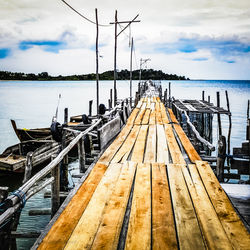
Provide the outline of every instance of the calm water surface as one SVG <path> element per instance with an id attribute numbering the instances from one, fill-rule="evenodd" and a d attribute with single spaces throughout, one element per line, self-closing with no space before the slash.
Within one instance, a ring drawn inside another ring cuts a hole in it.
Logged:
<path id="1" fill-rule="evenodd" d="M 57 105 L 59 93 L 62 96 L 59 108 L 59 122 L 63 122 L 63 111 L 66 106 L 69 110 L 69 116 L 88 113 L 88 104 L 89 100 L 94 100 L 93 107 L 93 113 L 96 113 L 95 100 L 96 91 L 94 81 L 55 81 L 51 82 L 25 81 L 0 81 L 0 152 L 2 152 L 6 147 L 19 142 L 11 126 L 10 119 L 16 120 L 18 127 L 26 128 L 45 127 L 49 127 Z M 221 95 L 221 105 L 226 108 L 225 90 L 228 91 L 233 124 L 231 147 L 241 146 L 241 142 L 245 140 L 247 101 L 250 97 L 250 81 L 219 81 L 171 81 L 171 87 L 172 97 L 184 99 L 201 99 L 201 94 L 204 89 L 206 97 L 210 95 L 212 103 L 216 103 L 216 91 L 220 91 Z M 51 216 L 28 216 L 28 210 L 36 208 L 46 208 L 50 207 L 50 199 L 44 199 L 43 195 L 45 191 L 49 190 L 49 187 L 30 199 L 23 210 L 18 231 L 35 231 L 40 230 L 45 227 Z M 100 102 L 108 106 L 109 91 L 113 86 L 113 81 L 100 81 Z M 21 184 L 21 177 L 0 178 L 0 186 L 9 185 L 11 190 L 17 189 Z M 124 98 L 129 96 L 129 81 L 118 81 L 117 85 L 118 91 L 118 98 Z M 33 245 L 34 239 L 18 239 L 17 242 L 18 249 L 28 249 Z M 227 136 L 228 118 L 224 115 L 222 116 L 223 130 L 223 134 Z M 163 89 L 168 88 L 169 81 L 162 81 Z M 217 140 L 217 130 L 214 126 L 214 145 Z M 137 81 L 133 83 L 133 94 L 137 88 Z M 77 162 L 71 164 L 70 168 L 76 168 Z M 214 123 L 216 123 L 216 117 L 214 117 Z"/>

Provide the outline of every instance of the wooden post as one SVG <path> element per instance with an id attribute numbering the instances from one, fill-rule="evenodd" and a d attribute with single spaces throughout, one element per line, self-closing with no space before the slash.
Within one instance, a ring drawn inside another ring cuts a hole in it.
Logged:
<path id="1" fill-rule="evenodd" d="M 208 103 L 210 103 L 210 95 L 208 95 Z"/>
<path id="2" fill-rule="evenodd" d="M 54 167 L 51 172 L 52 177 L 54 177 L 54 181 L 51 185 L 51 216 L 52 218 L 57 211 L 60 205 L 60 170 L 59 165 L 58 165 Z M 56 157 L 56 155 L 52 155 L 51 160 L 55 159 Z"/>
<path id="3" fill-rule="evenodd" d="M 225 136 L 220 135 L 222 136 L 219 137 L 218 146 L 218 154 L 217 159 L 216 174 L 219 181 L 219 182 L 223 182 L 224 180 L 224 167 L 226 151 L 226 140 Z"/>
<path id="4" fill-rule="evenodd" d="M 131 47 L 130 62 L 130 105 L 132 105 L 132 61 L 133 47 L 133 38 L 132 36 Z"/>
<path id="5" fill-rule="evenodd" d="M 68 122 L 68 108 L 65 108 L 64 111 L 64 124 L 67 124 Z"/>
<path id="6" fill-rule="evenodd" d="M 89 103 L 89 116 L 92 116 L 92 108 L 93 100 L 90 100 Z M 97 112 L 98 112 L 98 111 L 97 110 Z"/>
<path id="7" fill-rule="evenodd" d="M 98 19 L 98 15 L 97 8 L 95 9 L 96 21 L 96 100 L 97 114 L 98 116 L 99 110 L 98 112 L 99 108 L 99 72 L 98 74 L 99 66 L 99 57 L 98 44 L 99 30 Z"/>
<path id="8" fill-rule="evenodd" d="M 115 12 L 115 38 L 114 53 L 114 108 L 116 105 L 117 98 L 116 93 L 116 73 L 117 69 L 116 68 L 117 52 L 117 9 Z"/>
<path id="9" fill-rule="evenodd" d="M 169 82 L 169 108 L 171 108 L 171 82 Z"/>
<path id="10" fill-rule="evenodd" d="M 229 156 L 230 154 L 230 147 L 231 143 L 230 142 L 231 134 L 232 122 L 230 110 L 230 107 L 228 95 L 227 89 L 225 92 L 227 105 L 227 109 L 229 113 L 228 115 L 229 121 L 228 135 L 227 140 L 227 152 Z M 229 167 L 229 158 L 227 158 L 227 164 Z"/>
<path id="11" fill-rule="evenodd" d="M 112 93 L 112 89 L 110 89 L 110 96 L 111 108 L 112 110 L 113 97 Z"/>
<path id="12" fill-rule="evenodd" d="M 68 191 L 68 154 L 66 154 L 63 159 L 63 160 L 60 165 L 61 176 L 60 183 L 60 191 Z M 62 141 L 62 150 L 66 148 L 66 131 L 63 132 Z"/>
<path id="13" fill-rule="evenodd" d="M 110 99 L 108 99 L 109 110 L 113 109 L 112 108 L 112 103 Z"/>
<path id="14" fill-rule="evenodd" d="M 205 99 L 205 91 L 203 89 L 202 94 L 202 101 L 206 100 Z"/>
<path id="15" fill-rule="evenodd" d="M 28 152 L 26 158 L 25 170 L 23 182 L 24 183 L 30 179 L 32 171 L 32 158 L 33 152 Z"/>
<path id="16" fill-rule="evenodd" d="M 223 135 L 222 134 L 222 130 L 221 123 L 220 113 L 218 111 L 217 117 L 218 121 L 218 124 L 219 136 Z M 217 107 L 220 107 L 220 92 L 216 92 L 217 94 Z"/>
<path id="17" fill-rule="evenodd" d="M 250 108 L 250 100 L 248 100 L 247 115 L 247 127 L 246 136 L 246 140 L 248 140 L 249 141 L 249 145 L 250 147 L 250 118 L 249 120 L 250 114 L 249 116 Z"/>
<path id="18" fill-rule="evenodd" d="M 81 138 L 78 143 L 78 153 L 79 163 L 79 167 L 80 173 L 84 173 L 86 171 L 85 164 L 85 153 L 84 142 L 83 138 Z"/>

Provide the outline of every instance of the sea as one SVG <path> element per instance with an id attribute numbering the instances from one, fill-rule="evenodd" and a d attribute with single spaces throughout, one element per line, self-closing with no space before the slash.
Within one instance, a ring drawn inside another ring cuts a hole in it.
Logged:
<path id="1" fill-rule="evenodd" d="M 93 114 L 96 113 L 96 81 L 0 81 L 0 154 L 9 146 L 18 143 L 18 139 L 13 130 L 11 124 L 10 119 L 14 119 L 20 128 L 30 128 L 49 127 L 58 105 L 58 121 L 63 123 L 64 109 L 67 107 L 69 111 L 69 116 L 84 114 L 88 114 L 89 106 L 89 101 L 93 99 Z M 236 147 L 240 147 L 242 142 L 246 140 L 247 104 L 250 97 L 250 81 L 242 80 L 188 80 L 190 81 L 161 81 L 163 90 L 169 87 L 169 82 L 171 83 L 171 95 L 176 99 L 202 99 L 202 91 L 205 91 L 205 99 L 207 100 L 209 95 L 212 103 L 216 104 L 216 92 L 220 91 L 221 106 L 227 109 L 226 102 L 225 91 L 228 91 L 232 121 L 231 148 Z M 29 216 L 28 211 L 32 209 L 50 208 L 50 198 L 44 198 L 44 193 L 49 191 L 50 187 L 47 187 L 28 200 L 22 212 L 17 231 L 24 232 L 40 231 L 46 226 L 50 219 L 50 215 Z M 0 186 L 9 186 L 10 193 L 22 185 L 22 180 L 21 176 L 0 176 Z M 111 89 L 113 88 L 113 81 L 100 81 L 100 99 L 99 103 L 103 103 L 107 107 Z M 122 99 L 129 96 L 129 81 L 117 81 L 117 91 L 118 99 Z M 17 239 L 17 249 L 29 249 L 33 244 L 36 239 Z M 222 115 L 221 119 L 222 121 L 223 134 L 227 137 L 229 123 L 227 115 Z M 213 120 L 213 143 L 216 147 L 218 138 L 218 130 L 215 116 Z M 70 164 L 70 169 L 75 172 L 78 164 L 77 160 Z M 138 81 L 133 81 L 132 86 L 133 97 L 137 89 Z M 75 185 L 77 181 L 71 178 L 70 182 L 71 188 Z"/>

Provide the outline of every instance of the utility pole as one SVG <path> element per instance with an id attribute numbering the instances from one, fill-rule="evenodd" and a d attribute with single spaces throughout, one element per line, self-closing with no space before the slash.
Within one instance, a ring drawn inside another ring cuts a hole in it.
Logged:
<path id="1" fill-rule="evenodd" d="M 95 9 L 96 21 L 96 100 L 97 116 L 99 112 L 99 71 L 98 73 L 99 69 L 99 59 L 98 44 L 99 32 L 98 19 L 98 15 L 97 8 Z"/>
<path id="2" fill-rule="evenodd" d="M 133 46 L 133 38 L 132 36 L 131 44 L 131 48 L 130 63 L 130 106 L 132 106 L 132 60 Z"/>
<path id="3" fill-rule="evenodd" d="M 115 37 L 114 54 L 114 107 L 116 106 L 117 100 L 117 93 L 116 82 L 117 64 L 117 37 L 124 31 L 133 23 L 135 22 L 139 22 L 141 21 L 135 19 L 140 15 L 137 15 L 133 20 L 129 21 L 122 21 L 118 22 L 117 13 L 117 9 L 115 12 L 115 22 L 111 22 L 110 24 L 115 24 Z M 120 31 L 117 35 L 117 24 L 128 24 Z"/>
<path id="4" fill-rule="evenodd" d="M 139 82 L 141 82 L 141 76 L 142 66 L 148 62 L 146 61 L 150 61 L 151 59 L 150 58 L 144 59 L 141 58 L 140 61 L 140 67 L 139 78 Z"/>

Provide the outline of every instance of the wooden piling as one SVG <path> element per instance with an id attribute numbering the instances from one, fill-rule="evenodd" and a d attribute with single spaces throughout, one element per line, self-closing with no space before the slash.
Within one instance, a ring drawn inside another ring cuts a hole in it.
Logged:
<path id="1" fill-rule="evenodd" d="M 219 181 L 219 182 L 223 182 L 224 180 L 224 167 L 226 152 L 226 140 L 225 136 L 220 135 L 222 136 L 219 137 L 218 146 L 218 154 L 217 159 L 216 174 Z"/>
<path id="2" fill-rule="evenodd" d="M 28 152 L 26 158 L 25 170 L 23 182 L 24 183 L 28 180 L 30 179 L 32 171 L 32 160 L 33 152 Z"/>
<path id="3" fill-rule="evenodd" d="M 66 154 L 63 159 L 63 160 L 60 165 L 61 176 L 60 183 L 60 191 L 67 191 L 68 187 L 68 154 Z M 62 150 L 66 148 L 67 147 L 66 142 L 66 131 L 63 132 L 62 140 L 62 144 L 61 146 Z"/>
<path id="4" fill-rule="evenodd" d="M 64 111 L 64 124 L 67 124 L 68 122 L 68 108 L 65 108 Z"/>
<path id="5" fill-rule="evenodd" d="M 223 135 L 222 134 L 221 119 L 219 111 L 217 114 L 218 126 L 219 136 Z M 220 92 L 216 92 L 217 96 L 217 107 L 220 107 Z"/>
<path id="6" fill-rule="evenodd" d="M 57 211 L 60 205 L 60 170 L 59 165 L 58 165 L 52 169 L 51 174 L 53 178 L 54 176 L 54 181 L 51 185 L 51 190 L 52 194 L 51 199 L 51 216 L 52 218 Z M 56 157 L 56 155 L 52 155 L 51 160 L 54 160 Z"/>
<path id="7" fill-rule="evenodd" d="M 97 114 L 98 116 L 99 102 L 99 71 L 98 73 L 99 69 L 99 57 L 98 44 L 99 32 L 98 17 L 98 13 L 97 8 L 95 8 L 96 24 L 96 102 Z"/>
<path id="8" fill-rule="evenodd" d="M 231 143 L 230 142 L 231 138 L 231 134 L 232 122 L 230 110 L 230 105 L 228 95 L 227 89 L 225 92 L 227 105 L 227 109 L 229 113 L 228 115 L 229 123 L 228 133 L 227 142 L 227 154 L 230 155 L 230 147 Z M 229 167 L 229 158 L 227 158 L 227 164 Z"/>
<path id="9" fill-rule="evenodd" d="M 171 82 L 169 82 L 169 108 L 171 108 Z"/>
<path id="10" fill-rule="evenodd" d="M 93 100 L 90 100 L 89 103 L 89 116 L 92 116 L 92 108 Z M 98 112 L 98 111 L 97 110 L 97 112 Z"/>
<path id="11" fill-rule="evenodd" d="M 205 101 L 205 91 L 203 89 L 202 94 L 202 101 Z"/>
<path id="12" fill-rule="evenodd" d="M 111 109 L 112 107 L 113 99 L 112 90 L 111 88 L 110 91 L 110 97 Z"/>
<path id="13" fill-rule="evenodd" d="M 80 173 L 84 173 L 86 171 L 85 164 L 85 151 L 84 142 L 83 138 L 81 138 L 78 143 L 78 153 L 79 163 L 79 167 Z"/>

